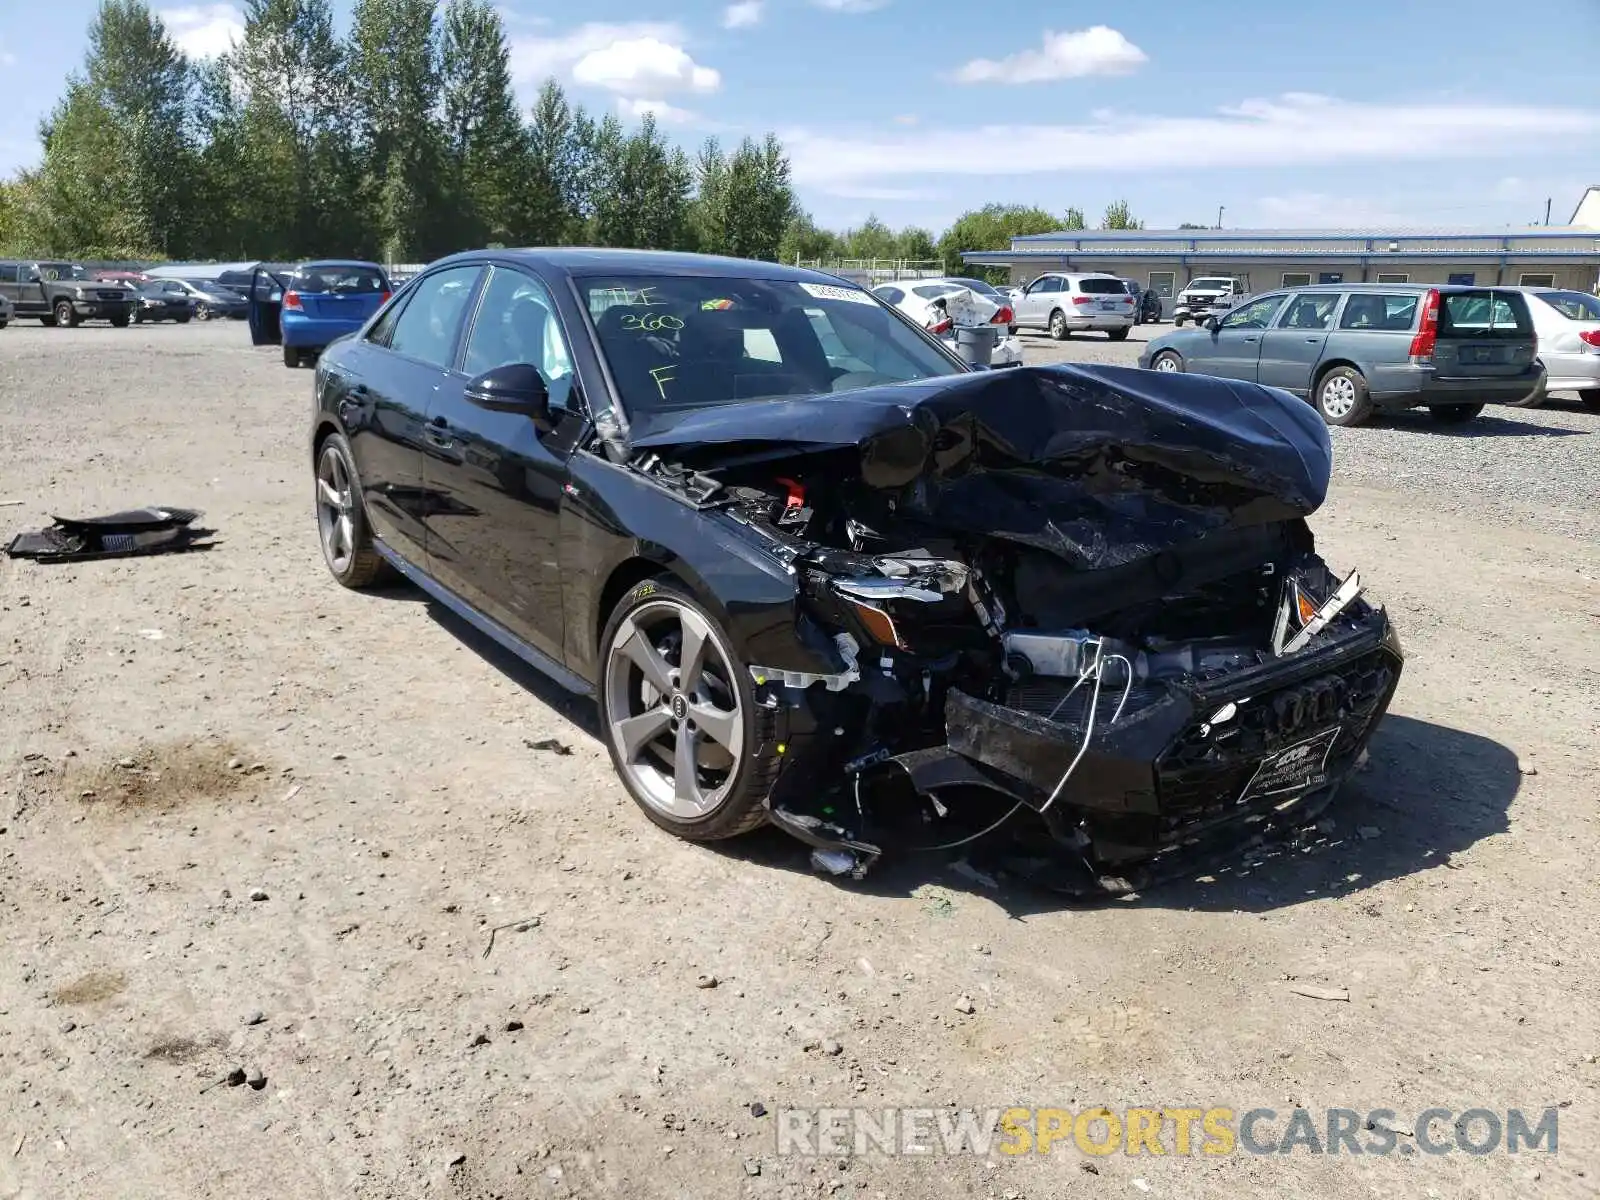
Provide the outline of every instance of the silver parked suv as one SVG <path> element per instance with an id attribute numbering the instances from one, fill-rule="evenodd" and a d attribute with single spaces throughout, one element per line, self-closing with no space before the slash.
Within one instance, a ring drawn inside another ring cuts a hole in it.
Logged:
<path id="1" fill-rule="evenodd" d="M 1039 277 L 1026 286 L 1013 292 L 1016 327 L 1046 330 L 1058 341 L 1077 331 L 1104 331 L 1112 341 L 1125 341 L 1134 322 L 1136 300 L 1129 293 L 1123 279 L 1107 274 L 1048 273 Z"/>
<path id="2" fill-rule="evenodd" d="M 1243 301 L 1220 318 L 1208 317 L 1201 328 L 1171 332 L 1148 343 L 1138 365 L 1159 371 L 1190 371 L 1282 388 L 1311 401 L 1329 425 L 1360 425 L 1375 411 L 1425 406 L 1439 422 L 1460 422 L 1476 417 L 1486 403 L 1517 403 L 1545 387 L 1545 369 L 1537 358 L 1534 328 L 1526 296 L 1514 288 L 1380 284 L 1376 285 L 1326 285 L 1278 291 Z"/>

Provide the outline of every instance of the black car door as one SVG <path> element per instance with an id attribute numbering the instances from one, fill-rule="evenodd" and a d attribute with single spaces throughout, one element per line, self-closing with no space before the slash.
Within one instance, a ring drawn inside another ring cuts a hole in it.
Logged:
<path id="1" fill-rule="evenodd" d="M 444 269 L 418 280 L 401 302 L 384 314 L 363 337 L 327 367 L 333 408 L 346 430 L 361 483 L 368 519 L 374 533 L 404 559 L 420 566 L 425 563 L 424 520 L 431 501 L 423 479 L 426 415 L 455 358 L 461 324 L 482 267 L 475 264 Z"/>
<path id="2" fill-rule="evenodd" d="M 549 291 L 537 277 L 512 266 L 495 265 L 480 291 L 455 373 L 438 388 L 425 431 L 424 483 L 435 500 L 426 517 L 429 570 L 434 577 L 476 609 L 558 662 L 564 659 L 560 521 L 570 439 L 563 429 L 579 419 L 569 341 Z M 542 434 L 527 415 L 486 410 L 466 400 L 466 383 L 483 372 L 512 363 L 537 366 L 548 387 L 556 431 Z"/>

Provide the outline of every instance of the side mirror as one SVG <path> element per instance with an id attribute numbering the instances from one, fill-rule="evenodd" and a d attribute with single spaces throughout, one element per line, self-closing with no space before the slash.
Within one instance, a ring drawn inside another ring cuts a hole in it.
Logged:
<path id="1" fill-rule="evenodd" d="M 537 368 L 529 364 L 510 364 L 494 368 L 478 376 L 466 385 L 465 398 L 474 405 L 492 411 L 512 413 L 528 417 L 542 433 L 552 428 L 547 385 Z"/>
<path id="2" fill-rule="evenodd" d="M 1204 321 L 1204 327 L 1213 332 L 1217 331 L 1220 327 L 1220 321 L 1215 315 L 1208 315 Z"/>

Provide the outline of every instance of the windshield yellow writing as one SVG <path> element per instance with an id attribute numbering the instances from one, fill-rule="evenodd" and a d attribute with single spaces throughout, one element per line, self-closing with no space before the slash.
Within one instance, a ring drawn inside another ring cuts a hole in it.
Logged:
<path id="1" fill-rule="evenodd" d="M 669 314 L 644 315 L 626 314 L 621 319 L 621 328 L 626 331 L 638 331 L 653 332 L 663 330 L 680 330 L 684 328 L 683 320 Z"/>
<path id="2" fill-rule="evenodd" d="M 661 398 L 666 399 L 664 384 L 675 380 L 675 368 L 669 364 L 649 370 L 649 374 L 656 385 Z"/>

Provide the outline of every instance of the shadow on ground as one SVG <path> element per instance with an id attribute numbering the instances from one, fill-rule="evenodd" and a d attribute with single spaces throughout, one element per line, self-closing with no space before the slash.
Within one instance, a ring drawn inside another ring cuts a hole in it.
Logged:
<path id="1" fill-rule="evenodd" d="M 863 881 L 839 880 L 839 886 L 875 895 L 920 897 L 937 907 L 943 894 L 964 892 L 989 898 L 1014 917 L 1087 905 L 1128 905 L 1189 910 L 1263 912 L 1325 897 L 1358 893 L 1377 884 L 1425 870 L 1462 868 L 1454 857 L 1508 828 L 1507 812 L 1518 791 L 1521 777 L 1515 752 L 1488 737 L 1390 713 L 1372 738 L 1368 767 L 1352 776 L 1317 821 L 1286 837 L 1210 860 L 1141 892 L 1112 899 L 1079 900 L 1007 873 L 990 849 L 1005 830 L 956 852 L 895 854 L 893 846 Z M 438 604 L 428 605 L 433 619 L 512 681 L 599 742 L 601 733 L 593 699 L 574 695 Z M 811 873 L 809 847 L 770 827 L 707 848 L 762 868 Z M 393 595 L 422 597 L 415 589 L 403 588 Z"/>
<path id="2" fill-rule="evenodd" d="M 1508 827 L 1507 813 L 1521 779 L 1515 753 L 1491 739 L 1409 717 L 1389 715 L 1372 740 L 1369 767 L 1351 778 L 1316 823 L 1286 838 L 1199 865 L 1189 872 L 1129 896 L 1083 901 L 1009 875 L 986 854 L 983 842 L 971 845 L 966 859 L 945 855 L 889 855 L 861 882 L 842 880 L 840 886 L 884 896 L 920 896 L 937 907 L 942 893 L 969 893 L 990 899 L 1014 918 L 1071 907 L 1128 905 L 1186 910 L 1264 912 L 1326 897 L 1358 893 L 1381 882 L 1427 870 L 1461 868 L 1455 857 Z M 718 848 L 766 868 L 810 871 L 808 851 L 775 829 Z"/>

